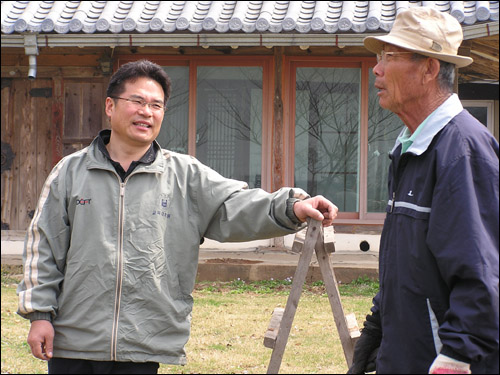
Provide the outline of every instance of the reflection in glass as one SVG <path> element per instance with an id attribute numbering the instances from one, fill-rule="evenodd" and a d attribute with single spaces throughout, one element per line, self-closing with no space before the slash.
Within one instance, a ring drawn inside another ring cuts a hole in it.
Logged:
<path id="1" fill-rule="evenodd" d="M 164 68 L 170 78 L 172 83 L 171 90 L 171 96 L 166 106 L 167 110 L 165 113 L 160 132 L 156 140 L 157 140 L 161 147 L 172 151 L 188 154 L 188 131 L 189 99 L 189 68 L 186 66 L 170 66 Z"/>
<path id="2" fill-rule="evenodd" d="M 295 155 L 295 185 L 304 189 L 311 195 L 321 194 L 331 200 L 339 207 L 339 211 L 348 212 L 358 212 L 359 192 L 359 140 L 360 118 L 360 69 L 354 68 L 297 68 L 296 75 Z"/>
<path id="3" fill-rule="evenodd" d="M 367 211 L 375 213 L 384 213 L 387 205 L 388 199 L 387 183 L 390 160 L 388 156 L 394 145 L 397 137 L 404 126 L 401 120 L 393 113 L 380 107 L 377 92 L 378 90 L 374 87 L 375 77 L 370 69 L 369 91 L 368 128 L 368 149 L 367 156 L 368 160 L 367 181 Z"/>
<path id="4" fill-rule="evenodd" d="M 198 68 L 197 75 L 197 118 L 196 155 L 199 160 L 217 171 L 225 177 L 246 181 L 250 187 L 261 187 L 262 100 L 262 67 L 217 67 L 203 66 Z"/>

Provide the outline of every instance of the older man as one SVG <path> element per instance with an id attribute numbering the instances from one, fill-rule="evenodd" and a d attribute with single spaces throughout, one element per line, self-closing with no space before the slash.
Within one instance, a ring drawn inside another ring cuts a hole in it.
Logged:
<path id="1" fill-rule="evenodd" d="M 499 145 L 485 127 L 464 110 L 457 96 L 453 92 L 454 70 L 472 63 L 472 59 L 456 54 L 463 37 L 460 25 L 451 15 L 430 8 L 414 7 L 398 14 L 390 34 L 380 37 L 367 37 L 364 42 L 367 49 L 377 54 L 378 63 L 373 69 L 380 105 L 399 115 L 405 126 L 390 154 L 389 198 L 380 249 L 380 290 L 373 300 L 372 312 L 367 317 L 361 337 L 356 345 L 354 362 L 348 373 L 361 373 L 372 370 L 374 361 L 378 373 L 498 373 L 499 325 L 499 188 Z"/>

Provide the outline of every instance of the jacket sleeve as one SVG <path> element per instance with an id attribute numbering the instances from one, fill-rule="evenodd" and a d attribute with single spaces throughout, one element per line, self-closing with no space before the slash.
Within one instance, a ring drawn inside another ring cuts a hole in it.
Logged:
<path id="1" fill-rule="evenodd" d="M 64 184 L 61 180 L 62 160 L 52 171 L 45 182 L 33 218 L 26 235 L 23 254 L 24 276 L 17 289 L 17 293 L 19 297 L 18 314 L 32 321 L 41 319 L 48 320 L 53 320 L 57 313 L 57 299 L 64 276 L 65 261 L 70 237 L 70 230 L 66 205 L 65 189 Z"/>
<path id="2" fill-rule="evenodd" d="M 205 166 L 200 165 L 199 181 L 197 189 L 197 206 L 199 211 L 201 234 L 202 236 L 222 242 L 238 242 L 269 238 L 294 233 L 306 225 L 296 221 L 290 213 L 293 202 L 299 199 L 304 199 L 309 196 L 302 189 L 283 188 L 273 193 L 269 193 L 261 189 L 249 189 L 245 182 L 227 179 Z"/>
<path id="3" fill-rule="evenodd" d="M 498 348 L 499 338 L 499 296 L 498 291 L 499 273 L 499 178 L 498 143 L 495 156 L 494 147 L 489 151 L 473 154 L 467 153 L 443 168 L 438 178 L 432 205 L 432 211 L 427 238 L 427 243 L 435 258 L 441 274 L 449 290 L 449 306 L 439 327 L 439 335 L 443 345 L 441 353 L 456 359 L 469 362 L 480 360 Z"/>

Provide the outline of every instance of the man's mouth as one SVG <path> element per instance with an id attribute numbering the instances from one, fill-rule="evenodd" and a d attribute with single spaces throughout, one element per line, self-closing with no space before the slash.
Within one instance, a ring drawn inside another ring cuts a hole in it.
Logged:
<path id="1" fill-rule="evenodd" d="M 385 90 L 385 88 L 381 86 L 375 86 L 375 87 L 378 91 L 377 90 L 377 95 L 380 96 Z"/>
<path id="2" fill-rule="evenodd" d="M 138 122 L 133 122 L 134 125 L 140 127 L 146 128 L 150 128 L 152 127 L 149 123 L 140 121 L 136 121 Z"/>

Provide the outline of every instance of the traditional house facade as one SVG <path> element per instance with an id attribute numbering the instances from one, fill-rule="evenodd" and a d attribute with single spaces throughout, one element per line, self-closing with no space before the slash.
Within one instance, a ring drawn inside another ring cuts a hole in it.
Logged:
<path id="1" fill-rule="evenodd" d="M 162 65 L 173 81 L 172 94 L 158 141 L 164 148 L 193 155 L 225 176 L 247 181 L 250 186 L 272 191 L 284 186 L 298 186 L 313 194 L 323 194 L 340 208 L 335 230 L 347 233 L 380 233 L 387 201 L 386 183 L 389 160 L 387 155 L 403 125 L 397 116 L 379 107 L 372 72 L 376 57 L 364 48 L 363 39 L 369 34 L 384 34 L 390 31 L 397 13 L 409 7 L 433 6 L 456 17 L 463 26 L 464 40 L 459 53 L 474 58 L 473 64 L 458 71 L 455 88 L 464 103 L 498 138 L 498 1 L 443 1 L 429 2 L 407 1 L 68 1 L 2 1 L 1 17 L 2 141 L 2 230 L 25 231 L 32 217 L 42 185 L 50 170 L 63 156 L 88 145 L 100 130 L 108 126 L 104 111 L 105 92 L 111 73 L 126 62 L 146 58 Z"/>

